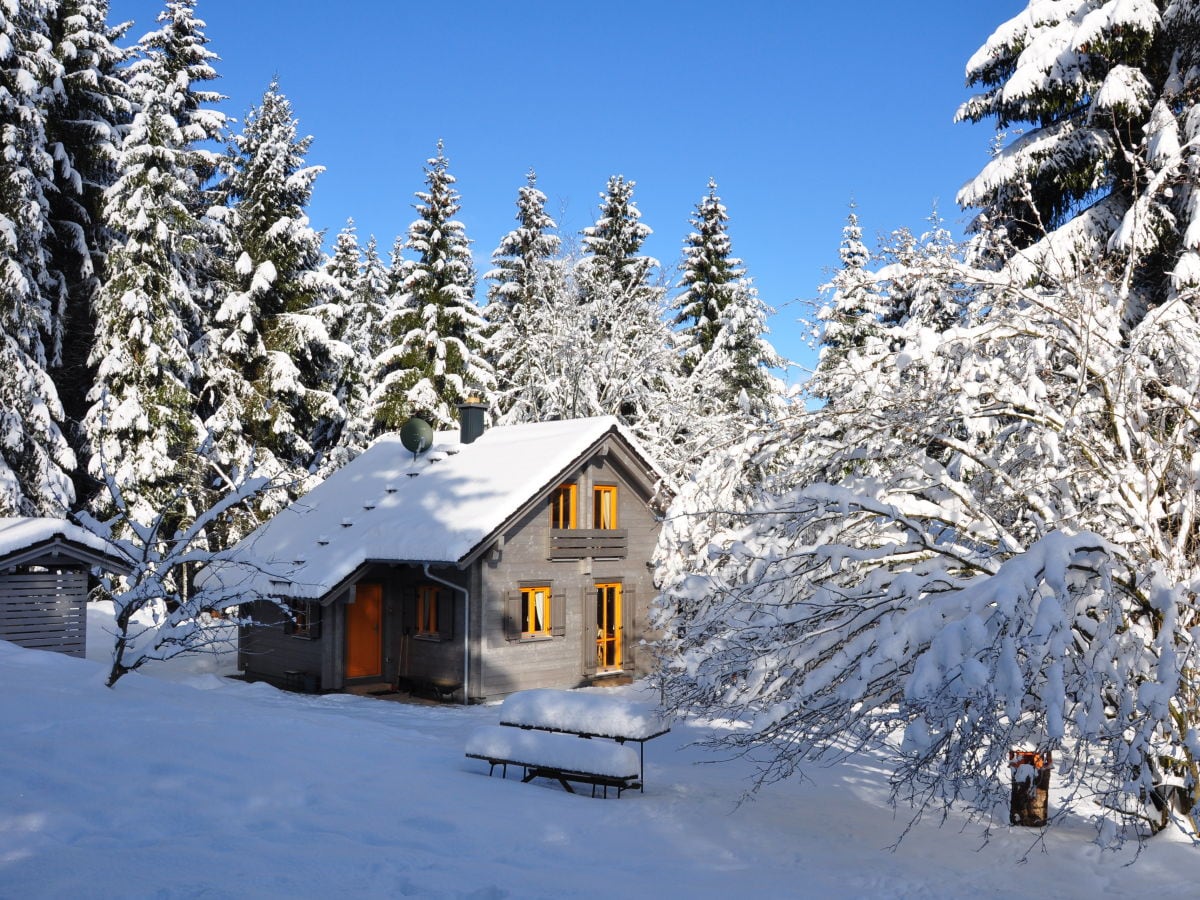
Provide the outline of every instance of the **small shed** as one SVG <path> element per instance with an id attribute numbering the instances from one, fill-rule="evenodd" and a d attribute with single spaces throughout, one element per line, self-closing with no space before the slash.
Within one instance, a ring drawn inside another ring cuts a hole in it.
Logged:
<path id="1" fill-rule="evenodd" d="M 89 589 L 89 573 L 94 567 L 118 574 L 128 574 L 130 564 L 112 544 L 81 527 L 62 519 L 0 517 L 0 638 L 23 647 L 50 650 L 82 658 L 86 651 L 86 606 Z"/>

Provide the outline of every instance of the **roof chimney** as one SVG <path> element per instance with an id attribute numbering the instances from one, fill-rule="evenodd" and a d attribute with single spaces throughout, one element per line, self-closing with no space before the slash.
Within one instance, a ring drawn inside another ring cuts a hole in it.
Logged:
<path id="1" fill-rule="evenodd" d="M 458 409 L 460 417 L 460 438 L 462 445 L 470 444 L 483 434 L 486 426 L 486 413 L 488 405 L 475 396 L 469 396 L 465 402 L 458 405 Z"/>

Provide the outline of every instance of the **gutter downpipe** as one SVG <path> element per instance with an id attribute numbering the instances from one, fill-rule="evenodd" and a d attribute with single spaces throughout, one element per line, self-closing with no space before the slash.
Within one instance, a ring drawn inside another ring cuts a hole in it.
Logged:
<path id="1" fill-rule="evenodd" d="M 464 706 L 469 705 L 469 669 L 470 657 L 469 653 L 470 629 L 470 594 L 469 589 L 452 583 L 432 574 L 429 563 L 423 563 L 423 570 L 426 577 L 433 581 L 463 594 L 464 598 L 464 645 L 463 684 Z"/>

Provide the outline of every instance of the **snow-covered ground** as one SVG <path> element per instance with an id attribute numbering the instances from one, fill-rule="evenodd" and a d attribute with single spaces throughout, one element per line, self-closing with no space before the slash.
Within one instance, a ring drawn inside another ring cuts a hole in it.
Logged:
<path id="1" fill-rule="evenodd" d="M 104 638 L 94 619 L 88 644 L 97 659 L 80 660 L 0 643 L 0 898 L 361 897 L 730 897 L 1193 897 L 1200 888 L 1200 851 L 1169 835 L 1152 841 L 1132 865 L 1133 851 L 1102 852 L 1089 841 L 1093 830 L 1081 819 L 1051 830 L 1038 847 L 1039 831 L 998 826 L 985 844 L 978 826 L 923 821 L 892 851 L 908 817 L 887 808 L 885 776 L 869 756 L 811 773 L 813 781 L 778 784 L 739 805 L 751 768 L 744 760 L 718 762 L 691 744 L 718 726 L 685 722 L 646 745 L 647 791 L 604 800 L 565 793 L 556 783 L 487 777 L 487 764 L 464 758 L 463 746 L 474 727 L 497 722 L 499 707 L 420 706 L 342 695 L 304 696 L 223 678 L 211 659 L 164 664 L 105 689 Z"/>

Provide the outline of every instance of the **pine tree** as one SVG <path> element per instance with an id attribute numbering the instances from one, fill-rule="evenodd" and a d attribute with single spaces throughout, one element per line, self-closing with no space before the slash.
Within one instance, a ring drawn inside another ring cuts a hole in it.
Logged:
<path id="1" fill-rule="evenodd" d="M 324 271 L 336 284 L 344 296 L 349 296 L 357 290 L 362 272 L 362 252 L 358 242 L 357 231 L 353 218 L 349 218 L 345 227 L 336 236 L 332 253 L 324 265 Z"/>
<path id="2" fill-rule="evenodd" d="M 538 265 L 543 274 L 536 301 L 519 305 L 519 340 L 496 340 L 498 370 L 503 373 L 500 421 L 506 423 L 603 415 L 619 416 L 660 460 L 668 460 L 673 438 L 664 423 L 678 421 L 669 408 L 673 398 L 678 357 L 664 318 L 664 290 L 648 281 L 657 261 L 637 254 L 649 229 L 638 221 L 640 214 L 632 200 L 632 184 L 618 177 L 611 179 L 596 224 L 583 232 L 589 254 L 580 259 L 550 259 Z"/>
<path id="3" fill-rule="evenodd" d="M 153 66 L 142 66 L 132 78 L 139 106 L 118 158 L 118 179 L 106 193 L 105 220 L 121 237 L 108 256 L 108 276 L 97 300 L 97 333 L 89 363 L 96 368 L 96 382 L 87 398 L 92 404 L 84 423 L 90 450 L 89 472 L 102 483 L 111 477 L 122 492 L 136 521 L 151 521 L 177 496 L 177 487 L 197 476 L 194 461 L 184 458 L 198 443 L 199 432 L 191 389 L 194 366 L 188 349 L 201 314 L 192 291 L 193 262 L 199 250 L 201 225 L 190 212 L 195 198 L 190 151 L 172 115 L 177 85 Z"/>
<path id="4" fill-rule="evenodd" d="M 146 523 L 164 513 L 182 522 L 195 513 L 190 504 L 199 484 L 204 463 L 196 455 L 202 432 L 193 393 L 195 370 L 190 348 L 207 321 L 205 289 L 216 263 L 211 258 L 213 227 L 201 217 L 211 202 L 206 186 L 217 155 L 200 144 L 220 137 L 226 118 L 206 105 L 222 98 L 195 85 L 216 78 L 201 21 L 194 17 L 194 0 L 172 0 L 158 18 L 161 28 L 144 36 L 127 74 L 135 111 L 116 163 L 116 180 L 105 193 L 104 224 L 117 236 L 108 258 L 107 278 L 97 298 L 97 329 L 89 364 L 96 368 L 96 380 L 86 399 L 91 403 L 83 424 L 89 452 L 88 472 L 99 481 L 111 480 L 124 496 L 132 519 Z"/>
<path id="5" fill-rule="evenodd" d="M 405 249 L 418 255 L 408 268 L 400 293 L 391 298 L 383 326 L 393 343 L 375 359 L 377 378 L 371 401 L 375 422 L 385 428 L 396 428 L 416 410 L 430 416 L 435 425 L 446 426 L 457 420 L 457 404 L 476 394 L 487 397 L 495 383 L 491 367 L 482 356 L 486 324 L 474 302 L 475 274 L 464 225 L 454 218 L 461 206 L 440 140 L 436 156 L 426 162 L 426 191 L 416 192 L 418 218 L 410 225 Z"/>
<path id="6" fill-rule="evenodd" d="M 496 371 L 497 383 L 496 407 L 501 420 L 507 421 L 509 410 L 521 409 L 514 414 L 522 421 L 541 419 L 536 398 L 541 392 L 539 386 L 530 382 L 539 380 L 544 361 L 531 358 L 531 354 L 542 352 L 532 348 L 529 339 L 530 330 L 547 327 L 547 306 L 557 310 L 567 291 L 568 265 L 560 256 L 561 240 L 554 232 L 557 223 L 545 212 L 546 196 L 536 186 L 536 174 L 530 170 L 526 185 L 518 190 L 516 219 L 519 225 L 503 237 L 492 255 L 493 268 L 484 276 L 492 282 L 488 290 L 489 304 L 484 312 L 491 328 L 488 355 Z"/>
<path id="7" fill-rule="evenodd" d="M 351 222 L 335 242 L 334 254 L 326 265 L 326 272 L 340 285 L 345 312 L 334 335 L 348 346 L 353 355 L 350 364 L 345 367 L 339 397 L 346 411 L 346 419 L 336 445 L 326 457 L 320 469 L 322 475 L 337 469 L 366 449 L 373 438 L 374 424 L 370 400 L 372 363 L 386 344 L 381 326 L 387 309 L 389 275 L 380 258 L 376 239 L 372 235 L 361 250 Z"/>
<path id="8" fill-rule="evenodd" d="M 103 195 L 115 179 L 121 132 L 131 119 L 132 107 L 128 88 L 117 67 L 130 55 L 112 43 L 123 33 L 107 26 L 108 0 L 61 0 L 50 24 L 54 52 L 63 70 L 56 91 L 50 96 L 47 111 L 46 138 L 55 161 L 53 187 L 49 194 L 52 229 L 47 245 L 50 266 L 64 294 L 50 370 L 67 415 L 77 431 L 88 407 L 87 397 L 95 372 L 88 364 L 96 329 L 95 306 L 112 237 L 103 221 Z M 83 468 L 77 470 L 76 495 L 84 503 L 93 489 Z M 72 439 L 78 442 L 82 435 L 73 434 Z"/>
<path id="9" fill-rule="evenodd" d="M 1200 286 L 1200 210 L 1196 174 L 1200 169 L 1200 120 L 1195 111 L 1200 80 L 1200 7 L 1189 0 L 1145 0 L 1141 2 L 1032 0 L 1026 10 L 999 27 L 967 64 L 968 81 L 984 90 L 959 108 L 958 119 L 978 121 L 994 117 L 999 129 L 1019 126 L 1022 132 L 1000 149 L 980 174 L 959 192 L 960 204 L 982 208 L 977 228 L 1000 224 L 1023 259 L 1022 275 L 1034 280 L 1048 269 L 1067 278 L 1101 256 L 1124 304 L 1126 325 L 1135 324 L 1149 309 Z"/>
<path id="10" fill-rule="evenodd" d="M 638 254 L 645 240 L 653 231 L 641 221 L 641 213 L 633 199 L 633 193 L 636 183 L 619 175 L 610 177 L 605 192 L 601 194 L 600 214 L 594 224 L 585 228 L 581 234 L 585 257 L 578 263 L 585 274 L 584 283 L 626 294 L 631 302 L 639 301 L 652 306 L 661 290 L 650 285 L 651 274 L 660 267 L 656 259 Z"/>
<path id="11" fill-rule="evenodd" d="M 840 363 L 846 355 L 859 351 L 879 332 L 883 310 L 881 300 L 876 290 L 873 276 L 867 267 L 871 260 L 871 254 L 863 242 L 861 228 L 853 203 L 843 230 L 839 253 L 841 265 L 830 281 L 820 289 L 830 295 L 830 301 L 822 310 L 821 359 L 831 358 L 826 367 L 834 362 Z"/>
<path id="12" fill-rule="evenodd" d="M 731 244 L 727 231 L 728 214 L 716 192 L 717 184 L 710 178 L 707 195 L 697 205 L 691 224 L 695 230 L 689 234 L 685 242 L 681 275 L 678 287 L 682 290 L 673 303 L 675 313 L 674 325 L 679 327 L 686 371 L 693 369 L 698 358 L 712 349 L 724 310 L 731 302 L 735 286 L 746 278 L 742 260 L 731 256 Z"/>
<path id="13" fill-rule="evenodd" d="M 728 215 L 716 192 L 716 182 L 709 180 L 707 196 L 701 200 L 691 221 L 694 231 L 686 238 L 678 296 L 673 305 L 682 360 L 683 375 L 697 378 L 692 390 L 717 410 L 727 412 L 743 407 L 768 415 L 778 414 L 781 385 L 768 371 L 783 365 L 783 360 L 766 339 L 768 309 L 761 303 L 740 259 L 733 257 L 727 229 Z"/>
<path id="14" fill-rule="evenodd" d="M 225 141 L 227 117 L 214 107 L 227 98 L 217 92 L 200 86 L 219 77 L 213 65 L 219 58 L 208 47 L 208 40 L 204 32 L 206 23 L 195 16 L 196 0 L 169 0 L 158 18 L 160 29 L 144 36 L 139 42 L 139 51 L 159 69 L 163 78 L 175 81 L 177 89 L 172 96 L 172 112 L 183 140 L 191 149 L 191 165 L 196 191 L 188 207 L 194 217 L 200 218 L 212 204 L 220 200 L 217 184 L 214 180 L 221 163 L 221 152 L 204 145 L 211 143 L 221 146 Z M 135 70 L 145 63 L 135 63 Z"/>
<path id="15" fill-rule="evenodd" d="M 53 5 L 36 0 L 0 10 L 0 251 L 0 357 L 5 375 L 0 380 L 0 514 L 61 514 L 74 498 L 69 476 L 76 462 L 62 434 L 63 412 L 57 392 L 45 369 L 60 351 L 66 291 L 61 275 L 51 268 L 47 248 L 51 240 L 50 199 L 54 170 L 46 133 L 46 100 L 63 71 L 53 54 L 49 23 Z"/>
<path id="16" fill-rule="evenodd" d="M 545 211 L 547 196 L 536 187 L 536 174 L 531 170 L 527 175 L 527 184 L 518 191 L 516 218 L 519 226 L 504 236 L 492 255 L 493 268 L 484 277 L 493 282 L 489 287 L 487 317 L 495 325 L 515 319 L 514 310 L 539 302 L 544 298 L 546 272 L 560 252 L 561 240 L 554 232 L 557 223 Z"/>
<path id="17" fill-rule="evenodd" d="M 204 386 L 201 397 L 206 424 L 213 435 L 220 469 L 244 471 L 251 465 L 269 477 L 286 476 L 295 491 L 333 445 L 346 416 L 336 392 L 350 351 L 329 334 L 343 316 L 335 281 L 321 271 L 320 236 L 310 228 L 305 212 L 319 168 L 304 165 L 311 138 L 299 138 L 290 103 L 272 81 L 259 106 L 248 114 L 243 132 L 234 137 L 223 192 L 230 206 L 225 219 L 227 257 L 235 260 L 231 288 L 216 310 L 214 327 L 203 343 Z M 268 501 L 284 502 L 277 492 L 265 494 Z"/>

